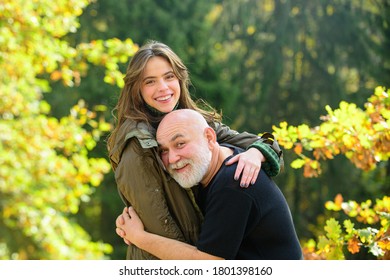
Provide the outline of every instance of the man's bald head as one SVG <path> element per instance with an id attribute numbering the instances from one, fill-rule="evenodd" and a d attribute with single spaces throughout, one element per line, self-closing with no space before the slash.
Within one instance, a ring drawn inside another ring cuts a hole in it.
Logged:
<path id="1" fill-rule="evenodd" d="M 163 163 L 167 170 L 176 181 L 184 188 L 189 188 L 199 183 L 205 178 L 209 171 L 209 167 L 213 157 L 213 152 L 218 145 L 216 141 L 216 136 L 215 132 L 207 123 L 203 116 L 198 112 L 188 109 L 182 109 L 171 112 L 164 117 L 157 130 L 156 138 L 160 148 L 160 155 Z"/>
<path id="2" fill-rule="evenodd" d="M 204 129 L 209 126 L 203 116 L 198 112 L 194 110 L 188 109 L 181 109 L 170 112 L 166 115 L 160 123 L 157 130 L 157 142 L 160 135 L 165 133 L 165 132 L 173 127 L 181 126 L 186 129 L 190 129 L 197 133 L 203 133 Z"/>

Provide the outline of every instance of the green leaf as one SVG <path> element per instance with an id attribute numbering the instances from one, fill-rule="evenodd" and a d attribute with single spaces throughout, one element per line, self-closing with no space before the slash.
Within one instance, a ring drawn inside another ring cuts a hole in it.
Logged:
<path id="1" fill-rule="evenodd" d="M 353 232 L 354 230 L 354 223 L 350 222 L 352 221 L 348 219 L 346 220 L 345 220 L 343 224 L 344 224 L 344 228 L 345 228 L 347 233 L 349 234 Z"/>
<path id="2" fill-rule="evenodd" d="M 329 218 L 331 219 L 327 220 L 325 228 L 324 228 L 327 233 L 326 235 L 330 240 L 337 241 L 341 236 L 342 231 L 339 222 L 333 218 Z"/>
<path id="3" fill-rule="evenodd" d="M 305 163 L 305 160 L 301 159 L 296 159 L 291 163 L 291 167 L 295 169 L 298 169 L 303 167 Z"/>

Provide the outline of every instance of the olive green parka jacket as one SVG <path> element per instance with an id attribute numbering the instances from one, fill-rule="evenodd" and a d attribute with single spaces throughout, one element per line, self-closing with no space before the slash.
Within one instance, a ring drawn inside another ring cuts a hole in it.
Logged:
<path id="1" fill-rule="evenodd" d="M 116 141 L 109 154 L 110 161 L 114 172 L 119 193 L 126 206 L 133 206 L 143 222 L 146 231 L 188 243 L 194 245 L 197 240 L 202 220 L 202 216 L 193 198 L 192 191 L 183 188 L 173 179 L 166 172 L 158 153 L 158 146 L 155 138 L 156 130 L 145 123 L 136 123 L 130 120 L 126 120 L 117 134 Z M 245 149 L 255 142 L 268 146 L 273 148 L 265 151 L 260 149 L 268 160 L 271 150 L 271 156 L 280 160 L 276 166 L 268 167 L 273 175 L 277 174 L 282 164 L 282 153 L 276 141 L 269 142 L 269 135 L 262 139 L 258 136 L 244 132 L 239 133 L 220 123 L 214 123 L 212 126 L 217 133 L 217 139 L 219 143 L 228 143 Z M 127 251 L 126 259 L 141 260 L 156 259 L 154 256 L 130 244 Z M 261 165 L 267 167 L 266 162 Z"/>

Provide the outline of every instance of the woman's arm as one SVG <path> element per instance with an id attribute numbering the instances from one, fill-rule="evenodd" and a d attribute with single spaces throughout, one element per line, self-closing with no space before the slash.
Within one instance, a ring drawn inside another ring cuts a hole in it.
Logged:
<path id="1" fill-rule="evenodd" d="M 239 163 L 238 169 L 235 176 L 240 175 L 242 170 L 247 171 L 243 168 L 250 169 L 258 168 L 258 171 L 263 166 L 264 171 L 271 177 L 278 175 L 283 166 L 283 154 L 277 142 L 274 138 L 272 134 L 268 133 L 263 134 L 261 137 L 256 135 L 245 132 L 239 133 L 236 131 L 221 123 L 216 122 L 210 125 L 215 129 L 217 136 L 218 143 L 225 143 L 240 147 L 249 150 L 253 147 L 259 151 L 257 159 L 252 153 L 251 159 L 257 162 L 257 164 L 252 163 L 248 164 L 248 168 L 246 168 L 245 163 L 241 164 Z M 230 164 L 239 160 L 238 158 L 233 158 L 227 163 Z M 265 158 L 265 162 L 261 162 L 263 156 Z M 252 182 L 257 178 L 252 177 Z M 246 183 L 241 180 L 241 184 Z"/>

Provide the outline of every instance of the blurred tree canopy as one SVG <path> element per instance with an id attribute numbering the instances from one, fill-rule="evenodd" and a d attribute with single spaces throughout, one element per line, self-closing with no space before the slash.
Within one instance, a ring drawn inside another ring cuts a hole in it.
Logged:
<path id="1" fill-rule="evenodd" d="M 336 155 L 344 155 L 358 168 L 365 171 L 375 170 L 383 162 L 388 162 L 390 155 L 390 92 L 381 87 L 376 87 L 374 94 L 367 100 L 364 111 L 352 103 L 341 101 L 338 109 L 334 110 L 327 106 L 327 115 L 322 117 L 322 123 L 318 126 L 310 128 L 305 124 L 297 126 L 290 126 L 285 122 L 281 123 L 279 127 L 274 126 L 274 133 L 281 146 L 287 149 L 292 149 L 298 158 L 291 163 L 292 168 L 304 168 L 304 177 L 316 177 L 321 175 L 321 161 L 334 159 Z M 359 203 L 355 201 L 344 202 L 342 194 L 337 195 L 334 202 L 328 201 L 325 205 L 328 210 L 335 211 L 343 211 L 347 216 L 338 222 L 334 217 L 327 219 L 325 228 L 326 235 L 319 236 L 317 248 L 312 238 L 304 247 L 306 258 L 345 259 L 345 251 L 355 255 L 365 248 L 369 253 L 380 259 L 390 259 L 390 195 L 390 174 L 383 169 L 383 189 L 386 194 L 383 198 L 377 197 L 374 203 L 371 198 Z M 342 222 L 345 232 L 340 228 Z M 311 158 L 307 153 L 312 154 Z M 355 223 L 350 220 L 355 219 Z"/>
<path id="2" fill-rule="evenodd" d="M 116 235 L 114 221 L 123 208 L 113 176 L 106 161 L 107 153 L 104 139 L 113 121 L 110 111 L 115 106 L 128 60 L 137 47 L 149 39 L 160 40 L 177 52 L 189 68 L 193 84 L 192 96 L 202 98 L 224 113 L 224 122 L 236 130 L 257 133 L 269 131 L 279 135 L 282 144 L 287 136 L 285 129 L 316 134 L 310 130 L 325 126 L 322 115 L 341 113 L 344 127 L 356 125 L 363 108 L 378 85 L 390 89 L 390 0 L 347 0 L 311 1 L 295 0 L 169 0 L 122 0 L 45 1 L 0 0 L 0 92 L 1 132 L 0 207 L 1 215 L 0 258 L 101 258 L 124 259 L 126 246 Z M 337 154 L 332 150 L 332 160 L 307 138 L 293 138 L 285 148 L 286 170 L 275 179 L 287 197 L 302 244 L 323 234 L 324 228 L 337 229 L 337 222 L 328 222 L 331 217 L 341 218 L 339 200 L 330 204 L 340 193 L 346 201 L 375 201 L 389 194 L 390 166 L 387 156 L 375 163 L 375 169 L 363 170 L 348 159 L 348 152 Z M 358 254 L 334 252 L 333 257 L 356 258 L 377 258 L 362 248 Z M 352 137 L 348 140 L 344 130 L 339 130 L 340 141 L 332 142 L 335 149 L 350 145 L 352 151 Z M 321 161 L 321 169 L 313 168 L 316 155 L 324 155 L 327 160 Z M 324 128 L 321 135 L 325 141 L 333 132 Z M 306 177 L 304 171 L 314 174 L 320 170 L 317 177 Z M 322 240 L 319 244 L 333 246 L 331 237 L 327 243 Z M 303 151 L 308 152 L 317 151 L 312 159 Z M 302 171 L 290 166 L 298 167 L 310 166 Z M 367 151 L 373 142 L 368 138 Z"/>
<path id="3" fill-rule="evenodd" d="M 122 80 L 116 65 L 120 60 L 126 61 L 135 49 L 131 41 L 95 41 L 72 46 L 63 37 L 70 32 L 75 32 L 79 26 L 77 19 L 90 1 L 0 1 L 0 116 L 0 159 L 1 163 L 0 176 L 0 210 L 1 216 L 0 259 L 101 259 L 112 252 L 112 246 L 100 241 L 93 241 L 89 233 L 74 220 L 82 201 L 88 201 L 110 168 L 106 158 L 92 158 L 89 153 L 96 145 L 102 132 L 110 130 L 110 125 L 102 118 L 98 118 L 98 111 L 105 108 L 94 108 L 94 113 L 88 109 L 82 99 L 70 109 L 68 115 L 59 119 L 51 116 L 51 106 L 42 98 L 44 92 L 50 92 L 50 81 L 61 80 L 64 86 L 72 87 L 79 83 L 81 78 L 86 75 L 89 63 L 105 66 L 107 72 L 106 80 L 114 82 L 117 77 Z"/>

